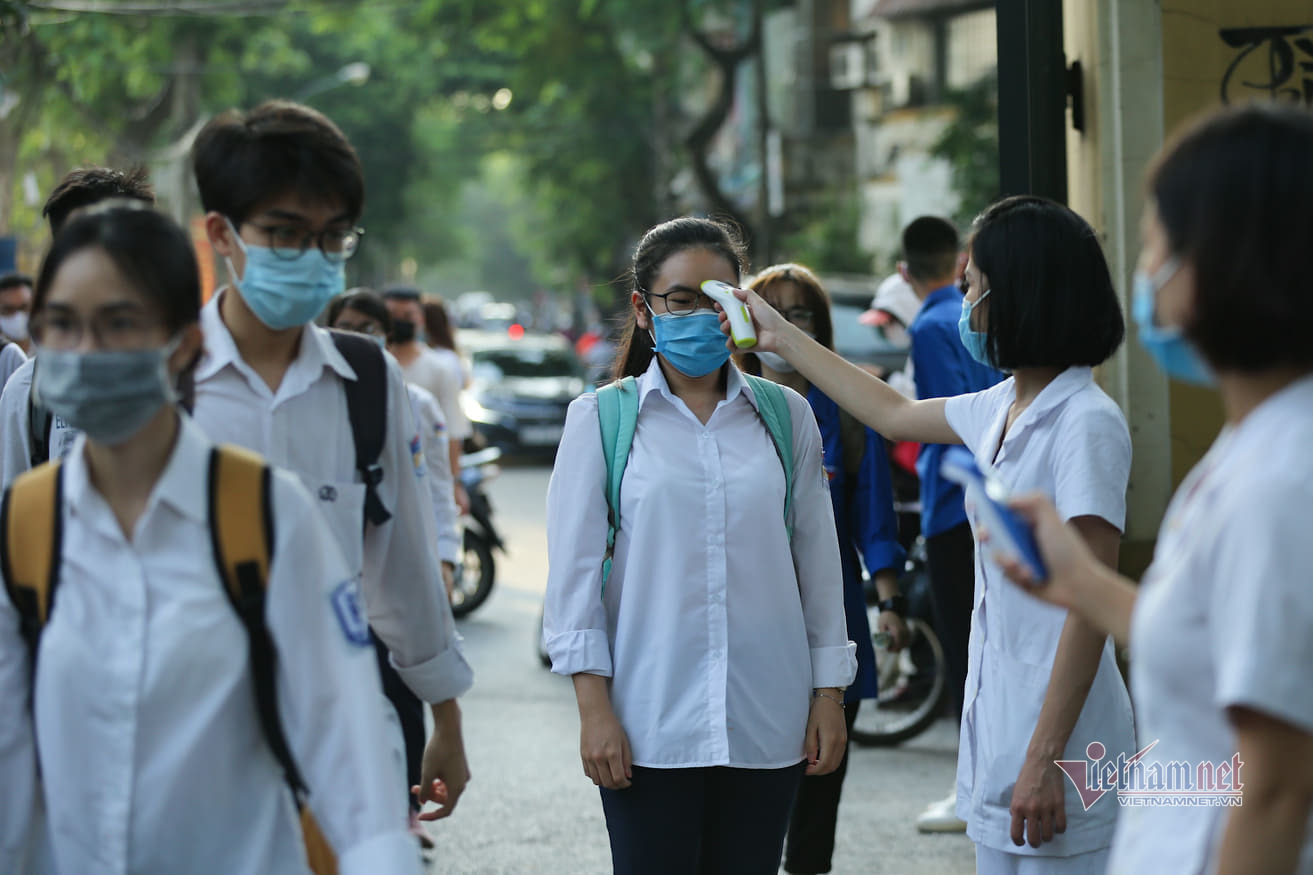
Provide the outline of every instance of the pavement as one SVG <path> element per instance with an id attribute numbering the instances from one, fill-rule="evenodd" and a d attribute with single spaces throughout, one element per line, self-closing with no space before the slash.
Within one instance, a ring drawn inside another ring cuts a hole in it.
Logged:
<path id="1" fill-rule="evenodd" d="M 538 663 L 534 640 L 546 577 L 545 494 L 550 470 L 544 467 L 510 467 L 488 486 L 495 517 L 511 553 L 499 559 L 497 583 L 490 600 L 459 624 L 476 676 L 475 687 L 462 700 L 465 739 L 473 778 L 451 818 L 429 826 L 439 845 L 429 871 L 445 873 L 507 873 L 511 875 L 586 875 L 610 872 L 608 840 L 597 790 L 583 774 L 578 755 L 578 718 L 570 679 L 552 674 Z M 893 749 L 852 748 L 839 816 L 833 872 L 904 875 L 963 875 L 974 871 L 973 847 L 964 835 L 920 835 L 913 820 L 927 803 L 943 797 L 953 785 L 956 756 L 956 730 L 943 720 L 921 736 Z"/>

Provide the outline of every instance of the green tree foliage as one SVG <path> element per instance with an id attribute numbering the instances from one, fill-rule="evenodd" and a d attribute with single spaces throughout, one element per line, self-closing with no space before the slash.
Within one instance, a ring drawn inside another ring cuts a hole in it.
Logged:
<path id="1" fill-rule="evenodd" d="M 983 208 L 998 198 L 1000 192 L 998 130 L 998 95 L 997 74 L 989 74 L 966 89 L 950 92 L 944 102 L 956 109 L 955 118 L 932 148 L 931 154 L 950 162 L 953 187 L 960 197 L 959 207 L 954 218 L 960 227 L 967 227 Z"/>

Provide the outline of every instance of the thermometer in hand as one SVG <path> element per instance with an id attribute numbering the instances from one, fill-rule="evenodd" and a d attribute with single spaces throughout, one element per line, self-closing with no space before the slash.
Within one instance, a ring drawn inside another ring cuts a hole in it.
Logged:
<path id="1" fill-rule="evenodd" d="M 734 287 L 720 281 L 708 280 L 701 284 L 702 292 L 721 305 L 728 317 L 733 341 L 738 348 L 745 349 L 755 347 L 757 343 L 756 333 L 745 303 L 734 296 Z"/>

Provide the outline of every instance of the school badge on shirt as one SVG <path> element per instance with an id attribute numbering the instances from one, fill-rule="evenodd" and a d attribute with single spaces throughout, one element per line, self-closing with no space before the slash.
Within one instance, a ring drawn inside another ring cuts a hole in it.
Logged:
<path id="1" fill-rule="evenodd" d="M 426 474 L 426 470 L 420 437 L 417 433 L 412 439 L 409 446 L 417 478 L 421 478 Z"/>
<path id="2" fill-rule="evenodd" d="M 349 643 L 358 646 L 367 646 L 371 642 L 368 622 L 360 606 L 358 590 L 354 580 L 345 580 L 334 589 L 331 598 L 335 614 L 344 635 Z"/>

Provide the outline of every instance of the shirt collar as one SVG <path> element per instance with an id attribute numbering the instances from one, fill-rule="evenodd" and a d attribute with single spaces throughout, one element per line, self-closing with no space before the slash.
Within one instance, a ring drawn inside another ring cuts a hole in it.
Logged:
<path id="1" fill-rule="evenodd" d="M 1082 389 L 1093 384 L 1092 368 L 1085 366 L 1071 366 L 1062 372 L 1044 387 L 1013 425 L 1003 440 L 1008 443 L 1013 437 L 1020 434 L 1047 415 L 1051 411 L 1057 408 Z M 1005 422 L 1008 408 L 1004 407 L 1002 417 Z"/>
<path id="2" fill-rule="evenodd" d="M 662 369 L 657 355 L 653 354 L 652 359 L 647 369 L 638 381 L 639 401 L 640 410 L 649 395 L 655 390 L 672 403 L 676 397 L 670 387 Z M 731 361 L 729 363 L 725 402 L 733 401 L 739 394 L 743 395 L 755 409 L 757 405 L 756 399 L 742 373 Z"/>
<path id="3" fill-rule="evenodd" d="M 200 321 L 205 340 L 205 353 L 196 370 L 196 381 L 205 381 L 227 366 L 246 367 L 230 331 L 222 319 L 219 307 L 221 297 L 230 291 L 230 287 L 224 287 L 215 293 L 202 310 Z M 343 378 L 354 381 L 358 376 L 338 350 L 327 330 L 313 324 L 309 324 L 304 327 L 296 359 L 289 370 L 309 370 L 316 373 L 328 366 Z"/>

